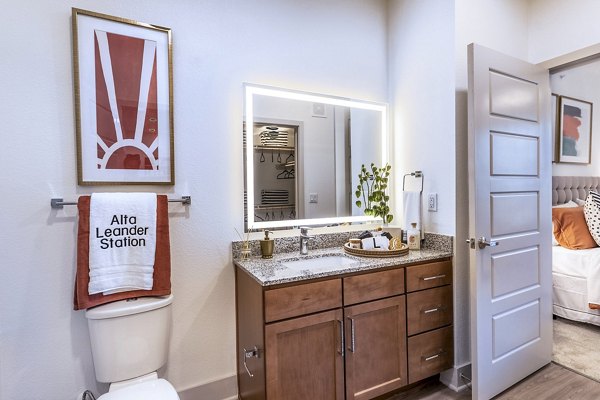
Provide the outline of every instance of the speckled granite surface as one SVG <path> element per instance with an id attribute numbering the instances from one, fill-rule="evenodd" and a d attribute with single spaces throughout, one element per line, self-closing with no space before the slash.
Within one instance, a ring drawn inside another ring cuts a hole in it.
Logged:
<path id="1" fill-rule="evenodd" d="M 235 264 L 246 271 L 259 283 L 263 286 L 268 286 L 292 282 L 319 278 L 354 272 L 373 270 L 387 267 L 434 260 L 452 256 L 452 237 L 438 234 L 426 234 L 425 244 L 421 250 L 412 250 L 405 256 L 386 258 L 379 258 L 359 257 L 346 254 L 342 248 L 343 245 L 351 235 L 355 236 L 356 232 L 351 233 L 319 235 L 312 240 L 308 256 L 300 256 L 298 252 L 298 238 L 276 239 L 275 248 L 279 248 L 271 259 L 261 259 L 260 254 L 260 248 L 258 241 L 250 244 L 254 254 L 249 258 L 244 260 L 234 257 Z M 345 265 L 341 267 L 336 266 L 336 261 L 319 261 L 320 265 L 310 270 L 299 267 L 288 267 L 284 263 L 304 259 L 325 258 L 338 255 L 347 258 Z M 234 242 L 234 256 L 238 254 L 242 242 Z M 281 248 L 292 250 L 286 252 L 281 252 Z M 317 244 L 324 246 L 316 249 Z"/>
<path id="2" fill-rule="evenodd" d="M 309 242 L 309 249 L 314 250 L 330 248 L 341 247 L 352 237 L 356 237 L 359 232 L 343 232 L 341 233 L 335 233 L 315 235 Z M 422 248 L 451 252 L 453 251 L 453 237 L 451 236 L 433 233 L 425 233 L 425 237 Z M 284 238 L 275 238 L 274 249 L 274 254 L 283 253 L 290 253 L 299 251 L 299 237 L 288 237 Z M 249 240 L 252 256 L 260 256 L 260 240 Z M 233 241 L 232 247 L 233 259 L 240 259 L 240 252 L 243 242 L 239 241 Z"/>

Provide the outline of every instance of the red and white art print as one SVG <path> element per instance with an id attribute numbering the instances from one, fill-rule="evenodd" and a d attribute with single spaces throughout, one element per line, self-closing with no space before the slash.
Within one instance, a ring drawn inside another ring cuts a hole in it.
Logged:
<path id="1" fill-rule="evenodd" d="M 78 144 L 78 176 L 80 185 L 111 184 L 174 184 L 172 105 L 171 36 L 169 29 L 73 8 L 73 30 L 77 134 Z"/>

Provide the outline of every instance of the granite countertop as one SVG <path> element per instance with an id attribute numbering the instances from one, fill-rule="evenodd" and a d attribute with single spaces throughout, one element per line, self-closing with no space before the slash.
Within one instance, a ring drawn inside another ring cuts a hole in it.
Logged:
<path id="1" fill-rule="evenodd" d="M 346 254 L 341 247 L 333 247 L 314 250 L 310 250 L 308 256 L 301 256 L 298 252 L 294 252 L 274 254 L 273 259 L 265 259 L 255 256 L 244 260 L 240 259 L 234 260 L 235 264 L 245 271 L 263 286 L 268 286 L 326 277 L 332 277 L 344 274 L 366 271 L 370 271 L 388 267 L 442 259 L 453 256 L 451 250 L 433 249 L 410 250 L 408 254 L 403 256 L 386 258 L 374 258 L 362 257 Z M 306 258 L 317 258 L 332 255 L 344 255 L 356 262 L 341 268 L 326 269 L 322 267 L 317 271 L 293 269 L 285 266 L 282 262 L 300 260 Z"/>

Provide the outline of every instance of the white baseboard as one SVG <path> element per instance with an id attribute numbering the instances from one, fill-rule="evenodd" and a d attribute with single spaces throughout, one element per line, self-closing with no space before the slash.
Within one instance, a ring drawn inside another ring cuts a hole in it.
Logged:
<path id="1" fill-rule="evenodd" d="M 468 387 L 464 379 L 461 378 L 461 374 L 468 377 L 470 380 L 471 374 L 471 363 L 467 363 L 460 366 L 455 366 L 452 368 L 441 373 L 440 376 L 440 381 L 445 385 L 455 392 L 459 392 L 468 389 Z"/>
<path id="2" fill-rule="evenodd" d="M 228 377 L 180 391 L 178 394 L 181 400 L 238 400 L 237 379 L 236 374 Z"/>

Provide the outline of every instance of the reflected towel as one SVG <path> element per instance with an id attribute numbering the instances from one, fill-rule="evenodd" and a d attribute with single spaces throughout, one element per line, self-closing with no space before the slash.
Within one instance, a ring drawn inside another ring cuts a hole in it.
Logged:
<path id="1" fill-rule="evenodd" d="M 136 290 L 107 295 L 101 293 L 89 295 L 88 291 L 89 277 L 89 245 L 90 225 L 89 221 L 90 207 L 90 196 L 80 196 L 78 203 L 79 218 L 78 225 L 77 254 L 77 267 L 75 280 L 74 305 L 75 310 L 84 309 L 111 302 L 131 298 L 149 296 L 163 296 L 171 293 L 171 285 L 170 276 L 171 272 L 168 209 L 168 200 L 166 195 L 158 195 L 156 211 L 156 246 L 152 290 Z"/>
<path id="2" fill-rule="evenodd" d="M 424 232 L 422 228 L 422 211 L 421 192 L 411 191 L 403 191 L 403 207 L 404 225 L 404 229 L 406 230 L 412 227 L 411 223 L 416 223 L 416 229 L 420 229 L 421 239 L 424 239 Z"/>

